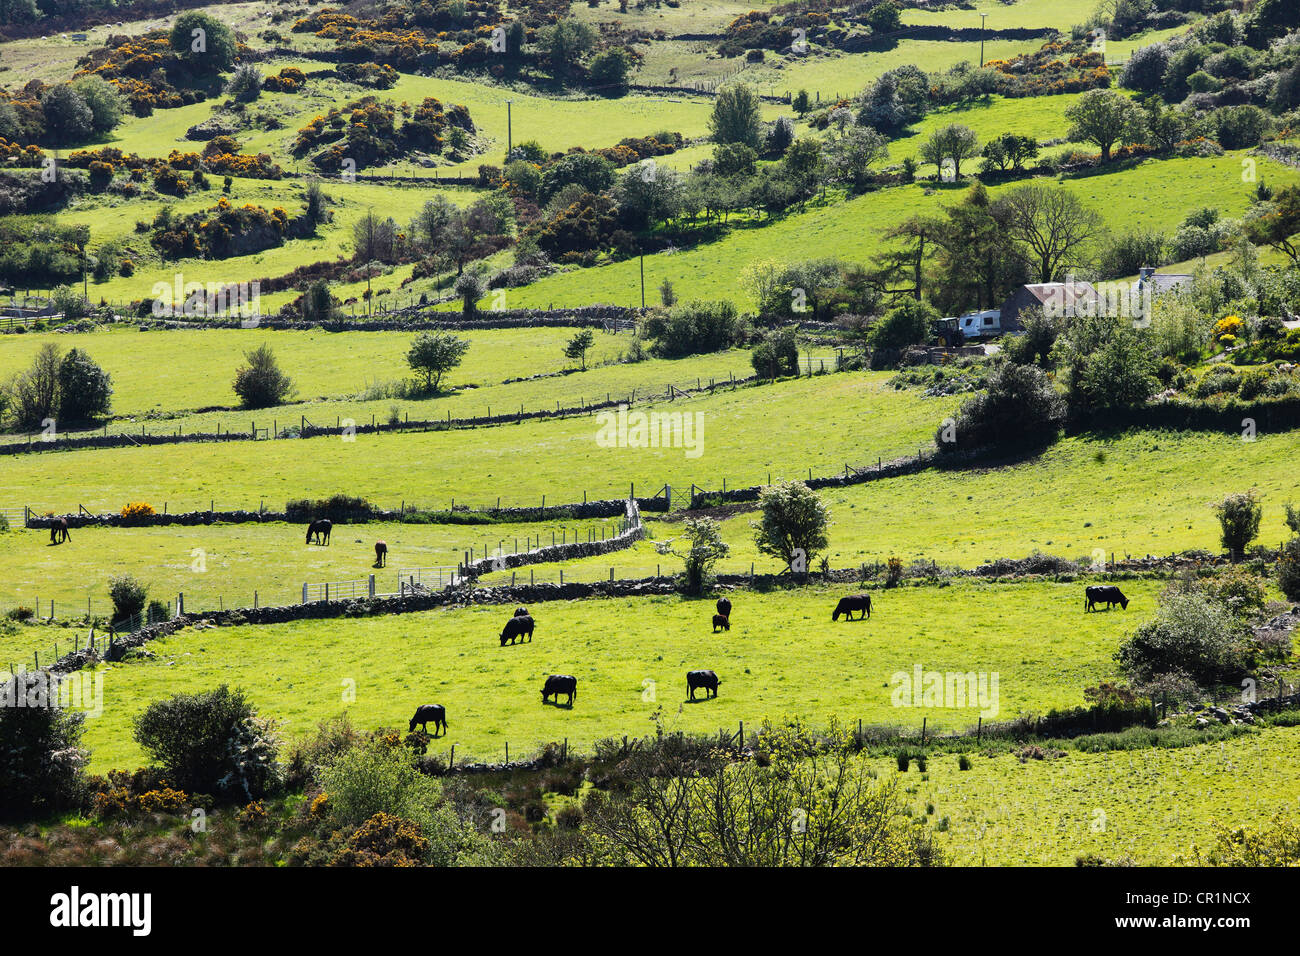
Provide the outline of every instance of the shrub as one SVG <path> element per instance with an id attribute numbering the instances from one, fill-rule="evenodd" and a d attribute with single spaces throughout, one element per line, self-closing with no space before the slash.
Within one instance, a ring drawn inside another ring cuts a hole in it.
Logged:
<path id="1" fill-rule="evenodd" d="M 243 64 L 235 70 L 225 89 L 225 93 L 230 96 L 237 102 L 245 103 L 255 101 L 262 93 L 263 79 L 259 70 L 250 64 Z"/>
<path id="2" fill-rule="evenodd" d="M 156 510 L 149 502 L 130 502 L 122 508 L 120 513 L 123 518 L 143 518 L 156 515 Z"/>
<path id="3" fill-rule="evenodd" d="M 279 779 L 276 744 L 268 723 L 260 720 L 241 691 L 232 691 L 224 684 L 212 691 L 178 695 L 152 703 L 135 719 L 135 739 L 176 785 L 191 792 L 211 793 L 221 799 L 247 801 L 258 799 L 273 790 Z"/>
<path id="4" fill-rule="evenodd" d="M 760 522 L 750 522 L 755 532 L 755 542 L 760 552 L 780 558 L 793 573 L 801 577 L 805 575 L 816 553 L 828 546 L 827 530 L 830 522 L 830 512 L 823 500 L 802 482 L 780 482 L 763 489 L 760 495 L 759 505 L 762 515 Z"/>
<path id="5" fill-rule="evenodd" d="M 0 688 L 0 765 L 5 769 L 0 775 L 0 820 L 26 820 L 70 808 L 78 803 L 84 787 L 83 771 L 89 755 L 81 746 L 84 716 L 58 707 L 57 689 L 47 671 L 33 671 L 10 676 Z"/>
<path id="6" fill-rule="evenodd" d="M 1245 670 L 1247 652 L 1242 628 L 1225 608 L 1201 593 L 1175 593 L 1163 597 L 1155 619 L 1142 625 L 1122 643 L 1116 655 L 1121 671 L 1134 682 L 1146 683 L 1167 675 L 1185 675 L 1203 687 L 1238 678 Z"/>
<path id="7" fill-rule="evenodd" d="M 793 327 L 769 332 L 751 351 L 751 363 L 757 375 L 775 378 L 779 375 L 798 375 L 799 361 L 798 348 Z"/>
<path id="8" fill-rule="evenodd" d="M 416 335 L 407 354 L 407 363 L 414 372 L 423 377 L 422 388 L 427 393 L 437 392 L 442 377 L 460 364 L 470 345 L 468 340 L 459 338 L 449 332 L 425 331 Z"/>
<path id="9" fill-rule="evenodd" d="M 650 316 L 645 322 L 644 335 L 654 341 L 650 350 L 655 357 L 674 358 L 724 350 L 733 346 L 743 334 L 743 327 L 734 305 L 726 301 L 694 301 Z"/>
<path id="10" fill-rule="evenodd" d="M 686 519 L 684 535 L 690 548 L 684 553 L 673 550 L 672 541 L 657 543 L 656 550 L 661 554 L 673 554 L 684 559 L 682 587 L 687 593 L 698 594 L 711 583 L 713 569 L 717 561 L 729 554 L 729 547 L 722 539 L 718 524 L 710 517 Z"/>
<path id="11" fill-rule="evenodd" d="M 1246 492 L 1229 494 L 1220 502 L 1213 505 L 1221 526 L 1221 541 L 1234 562 L 1244 554 L 1245 548 L 1258 536 L 1262 515 L 1258 490 L 1252 489 Z"/>
<path id="12" fill-rule="evenodd" d="M 1300 602 L 1300 535 L 1288 540 L 1280 549 L 1277 566 L 1277 576 L 1279 589 L 1291 600 Z"/>
<path id="13" fill-rule="evenodd" d="M 113 623 L 124 622 L 143 612 L 147 598 L 147 590 L 143 584 L 130 575 L 111 577 L 109 584 L 109 594 L 114 606 Z"/>
<path id="14" fill-rule="evenodd" d="M 1231 828 L 1220 826 L 1216 835 L 1216 841 L 1208 856 L 1208 862 L 1214 866 L 1245 867 L 1294 867 L 1300 864 L 1300 824 L 1280 810 L 1272 819 L 1267 827 L 1258 829 L 1246 827 Z"/>
<path id="15" fill-rule="evenodd" d="M 990 376 L 986 391 L 965 400 L 952 424 L 941 425 L 936 436 L 938 448 L 945 453 L 982 447 L 995 448 L 1030 447 L 1054 441 L 1065 417 L 1065 402 L 1042 370 L 1035 366 L 1006 363 Z"/>
<path id="16" fill-rule="evenodd" d="M 280 370 L 273 351 L 266 343 L 256 349 L 245 353 L 246 366 L 237 370 L 232 387 L 246 409 L 263 408 L 281 404 L 289 397 L 292 391 L 292 380 Z"/>

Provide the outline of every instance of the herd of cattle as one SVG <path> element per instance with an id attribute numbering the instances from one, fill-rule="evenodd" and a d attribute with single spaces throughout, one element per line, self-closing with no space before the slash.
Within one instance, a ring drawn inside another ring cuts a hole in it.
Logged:
<path id="1" fill-rule="evenodd" d="M 498 637 L 502 647 L 527 639 L 531 642 L 535 624 L 527 608 L 518 606 Z M 559 706 L 559 696 L 566 696 L 566 707 L 572 707 L 576 696 L 577 678 L 571 675 L 552 674 L 547 677 L 542 690 L 543 705 L 552 697 L 555 706 Z M 842 614 L 847 622 L 857 612 L 859 621 L 869 618 L 872 611 L 872 597 L 865 592 L 841 597 L 833 611 L 832 622 L 838 621 Z M 1085 611 L 1095 611 L 1098 604 L 1106 604 L 1109 611 L 1116 603 L 1126 610 L 1129 601 L 1115 585 L 1085 587 Z M 694 670 L 687 673 L 688 699 L 694 702 L 696 690 L 705 690 L 707 699 L 716 697 L 720 680 L 713 670 Z M 427 730 L 427 723 L 433 722 L 436 737 L 440 726 L 446 732 L 445 708 L 437 704 L 426 704 L 418 707 L 410 722 L 410 732 L 418 725 Z M 724 596 L 716 601 L 716 612 L 713 616 L 713 632 L 730 629 L 731 601 Z"/>

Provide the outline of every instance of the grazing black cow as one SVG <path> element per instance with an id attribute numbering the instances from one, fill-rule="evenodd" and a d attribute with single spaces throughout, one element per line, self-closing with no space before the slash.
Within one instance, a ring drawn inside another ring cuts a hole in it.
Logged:
<path id="1" fill-rule="evenodd" d="M 50 541 L 51 545 L 69 541 L 68 519 L 60 517 L 53 520 L 50 528 L 51 536 Z"/>
<path id="2" fill-rule="evenodd" d="M 528 608 L 521 606 L 515 609 L 514 614 L 515 617 L 520 617 L 529 616 Z"/>
<path id="3" fill-rule="evenodd" d="M 837 621 L 840 615 L 844 614 L 847 620 L 853 620 L 852 615 L 854 611 L 860 612 L 859 620 L 870 617 L 872 606 L 870 595 L 864 593 L 847 596 L 840 599 L 833 613 L 832 621 Z"/>
<path id="4" fill-rule="evenodd" d="M 727 597 L 722 597 L 717 600 L 716 605 L 717 613 L 722 616 L 729 618 L 731 613 L 732 607 L 731 601 Z"/>
<path id="5" fill-rule="evenodd" d="M 569 675 L 550 675 L 546 680 L 542 693 L 543 704 L 547 702 L 548 696 L 555 695 L 554 705 L 559 707 L 558 700 L 559 695 L 564 694 L 568 697 L 567 705 L 571 707 L 576 696 L 576 678 Z"/>
<path id="6" fill-rule="evenodd" d="M 729 618 L 725 615 L 720 613 L 713 616 L 713 632 L 717 633 L 720 629 L 730 631 Z"/>
<path id="7" fill-rule="evenodd" d="M 308 526 L 305 543 L 310 544 L 315 536 L 317 544 L 328 545 L 333 522 L 328 519 L 320 519 L 311 522 Z"/>
<path id="8" fill-rule="evenodd" d="M 508 643 L 513 644 L 518 639 L 522 640 L 525 635 L 531 643 L 534 627 L 534 622 L 531 616 L 525 614 L 520 616 L 515 616 L 509 619 L 500 635 L 500 642 L 502 647 Z"/>
<path id="9" fill-rule="evenodd" d="M 374 546 L 376 557 L 375 567 L 382 568 L 386 566 L 386 561 L 388 550 L 386 543 L 382 541 L 377 541 Z"/>
<path id="10" fill-rule="evenodd" d="M 427 734 L 427 723 L 432 721 L 435 725 L 434 737 L 438 736 L 438 730 L 440 726 L 444 734 L 447 729 L 444 706 L 439 704 L 426 704 L 418 707 L 409 724 L 409 732 L 414 732 L 417 725 Z"/>
<path id="11" fill-rule="evenodd" d="M 718 687 L 720 680 L 712 670 L 699 670 L 688 672 L 687 677 L 689 700 L 695 700 L 695 690 L 702 688 L 706 690 L 706 699 L 717 696 Z"/>
<path id="12" fill-rule="evenodd" d="M 1108 612 L 1116 604 L 1120 604 L 1122 609 L 1126 609 L 1129 602 L 1117 586 L 1086 586 L 1085 591 L 1085 611 L 1095 611 L 1095 604 L 1106 603 Z"/>

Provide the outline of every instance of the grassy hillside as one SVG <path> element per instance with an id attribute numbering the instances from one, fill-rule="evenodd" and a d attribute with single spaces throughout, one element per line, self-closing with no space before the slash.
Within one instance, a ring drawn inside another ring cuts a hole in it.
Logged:
<path id="1" fill-rule="evenodd" d="M 40 510 L 119 509 L 129 500 L 170 501 L 172 510 L 205 506 L 214 496 L 219 509 L 300 497 L 309 489 L 316 496 L 345 491 L 390 506 L 402 499 L 441 508 L 452 498 L 471 504 L 487 504 L 500 494 L 503 504 L 537 504 L 545 494 L 552 503 L 626 495 L 632 481 L 641 495 L 655 494 L 666 482 L 683 492 L 692 482 L 709 487 L 757 483 L 772 477 L 836 473 L 847 463 L 908 453 L 931 440 L 934 424 L 950 412 L 955 402 L 887 389 L 884 373 L 851 373 L 819 376 L 648 406 L 637 403 L 637 409 L 702 414 L 696 458 L 688 447 L 602 447 L 598 442 L 600 424 L 592 415 L 452 432 L 358 435 L 351 443 L 336 437 L 244 443 L 179 445 L 23 455 L 6 462 L 0 472 L 0 501 L 31 504 Z M 814 429 L 797 409 L 824 408 Z"/>
<path id="2" fill-rule="evenodd" d="M 665 598 L 561 602 L 533 607 L 537 628 L 533 642 L 500 648 L 497 633 L 511 609 L 495 606 L 368 619 L 187 631 L 149 646 L 156 658 L 105 667 L 105 714 L 86 723 L 95 767 L 132 766 L 141 758 L 127 728 L 146 702 L 178 691 L 205 689 L 223 682 L 244 687 L 262 714 L 282 719 L 287 737 L 308 733 L 317 721 L 343 710 L 344 681 L 355 681 L 356 701 L 347 708 L 357 726 L 404 725 L 417 704 L 437 701 L 447 707 L 450 734 L 434 750 L 457 744 L 457 755 L 499 758 L 507 741 L 518 755 L 554 739 L 582 747 L 603 736 L 649 733 L 651 716 L 661 708 L 667 727 L 699 732 L 797 716 L 822 725 L 832 716 L 866 722 L 963 728 L 976 720 L 978 709 L 901 708 L 891 705 L 892 674 L 914 670 L 999 672 L 998 706 L 1001 717 L 1082 703 L 1082 688 L 1112 674 L 1111 653 L 1139 614 L 1082 614 L 1078 585 L 1031 584 L 1010 586 L 963 584 L 947 589 L 906 588 L 881 597 L 871 621 L 833 624 L 829 615 L 843 588 L 738 597 L 731 632 L 711 634 L 712 602 Z M 541 705 L 540 686 L 549 673 L 573 674 L 580 683 L 573 710 Z M 713 668 L 723 681 L 716 700 L 684 703 L 686 670 Z M 1157 585 L 1140 583 L 1133 591 L 1147 607 Z"/>

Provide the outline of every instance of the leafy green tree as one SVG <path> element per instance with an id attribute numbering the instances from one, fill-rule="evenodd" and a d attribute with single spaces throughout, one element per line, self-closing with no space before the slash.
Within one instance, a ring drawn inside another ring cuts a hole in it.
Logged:
<path id="1" fill-rule="evenodd" d="M 211 794 L 223 800 L 243 803 L 260 798 L 274 789 L 280 779 L 276 742 L 269 724 L 259 719 L 256 712 L 241 690 L 232 691 L 224 684 L 214 690 L 192 694 L 181 694 L 151 703 L 135 720 L 135 740 L 162 770 L 173 785 L 188 792 Z"/>
<path id="2" fill-rule="evenodd" d="M 778 375 L 797 375 L 799 368 L 799 358 L 798 347 L 793 328 L 784 328 L 767 333 L 759 343 L 754 346 L 751 352 L 751 363 L 757 375 L 775 379 Z"/>
<path id="3" fill-rule="evenodd" d="M 460 364 L 470 345 L 469 340 L 458 338 L 450 333 L 437 331 L 425 331 L 416 335 L 407 354 L 407 362 L 411 369 L 423 378 L 422 387 L 425 392 L 434 393 L 438 391 L 442 377 Z"/>
<path id="4" fill-rule="evenodd" d="M 1244 671 L 1247 651 L 1243 626 L 1221 605 L 1202 593 L 1173 593 L 1163 598 L 1154 619 L 1139 626 L 1135 632 L 1119 646 L 1116 657 L 1121 672 L 1137 685 L 1149 684 L 1170 676 L 1188 678 L 1203 687 L 1238 678 Z"/>
<path id="5" fill-rule="evenodd" d="M 805 577 L 815 555 L 827 547 L 830 512 L 824 501 L 803 482 L 779 482 L 763 489 L 759 501 L 761 520 L 750 523 L 755 532 L 755 542 L 759 552 L 779 558 L 797 577 Z"/>
<path id="6" fill-rule="evenodd" d="M 108 413 L 113 389 L 109 374 L 80 349 L 73 348 L 62 359 L 59 368 L 60 416 L 65 420 L 73 422 L 85 422 Z"/>
<path id="7" fill-rule="evenodd" d="M 940 318 L 938 312 L 927 301 L 908 298 L 892 309 L 873 327 L 869 340 L 873 349 L 890 350 L 900 350 L 911 346 L 924 344 L 930 340 L 932 324 Z"/>
<path id="8" fill-rule="evenodd" d="M 1005 449 L 1046 444 L 1054 440 L 1065 420 L 1065 402 L 1042 370 L 1034 366 L 1006 362 L 991 375 L 986 390 L 965 401 L 952 422 L 946 422 L 939 427 L 936 437 L 937 448 L 943 453 L 983 448 Z"/>
<path id="9" fill-rule="evenodd" d="M 1144 112 L 1131 98 L 1114 90 L 1094 89 L 1086 92 L 1065 110 L 1065 117 L 1072 123 L 1066 136 L 1073 141 L 1093 143 L 1100 148 L 1102 162 L 1108 161 L 1115 143 L 1127 144 L 1139 141 L 1145 132 Z"/>
<path id="10" fill-rule="evenodd" d="M 3 756 L 4 773 L 0 774 L 0 820 L 27 823 L 75 807 L 84 796 L 85 787 L 84 772 L 90 754 L 81 746 L 85 715 L 59 707 L 58 686 L 48 671 L 28 671 L 7 676 L 0 684 L 0 752 Z M 29 702 L 44 700 L 45 706 L 15 706 L 19 699 Z"/>
<path id="11" fill-rule="evenodd" d="M 677 539 L 656 543 L 656 549 L 659 554 L 679 556 L 684 563 L 681 585 L 683 592 L 690 594 L 699 594 L 711 584 L 716 563 L 729 554 L 729 547 L 722 538 L 720 527 L 714 519 L 707 517 L 687 518 L 682 536 L 688 545 L 685 551 L 679 551 L 675 545 Z"/>
<path id="12" fill-rule="evenodd" d="M 1287 256 L 1294 266 L 1300 266 L 1300 186 L 1290 185 L 1277 190 L 1271 200 L 1256 204 L 1243 220 L 1243 229 L 1247 238 L 1254 244 L 1269 246 Z"/>
<path id="13" fill-rule="evenodd" d="M 811 110 L 812 106 L 811 99 L 806 89 L 800 89 L 794 96 L 791 104 L 794 111 L 802 118 Z"/>
<path id="14" fill-rule="evenodd" d="M 599 88 L 607 90 L 621 90 L 627 87 L 631 71 L 632 62 L 626 50 L 618 48 L 603 51 L 592 58 L 588 66 L 588 72 L 591 82 Z"/>
<path id="15" fill-rule="evenodd" d="M 260 97 L 262 90 L 263 78 L 260 71 L 254 66 L 250 64 L 243 64 L 235 70 L 225 89 L 225 93 L 238 103 L 248 103 L 256 100 Z"/>
<path id="16" fill-rule="evenodd" d="M 726 86 L 715 99 L 708 126 L 715 143 L 742 143 L 757 151 L 761 143 L 761 122 L 758 96 L 750 86 L 742 83 Z"/>
<path id="17" fill-rule="evenodd" d="M 537 45 L 554 75 L 558 76 L 572 72 L 593 49 L 598 38 L 594 28 L 585 22 L 572 17 L 566 17 L 554 24 L 544 28 L 538 34 Z"/>
<path id="18" fill-rule="evenodd" d="M 92 115 L 91 121 L 94 132 L 101 134 L 109 132 L 118 126 L 127 109 L 127 100 L 117 87 L 100 76 L 92 74 L 75 80 L 71 85 L 90 110 Z"/>
<path id="19" fill-rule="evenodd" d="M 62 144 L 79 143 L 89 138 L 95 131 L 94 114 L 83 98 L 70 84 L 60 84 L 48 88 L 41 96 L 41 105 L 47 134 L 52 141 Z"/>
<path id="20" fill-rule="evenodd" d="M 245 365 L 237 369 L 232 388 L 241 400 L 243 407 L 252 409 L 269 407 L 281 404 L 291 395 L 293 388 L 291 379 L 281 371 L 270 345 L 265 343 L 257 348 L 245 353 Z"/>
<path id="21" fill-rule="evenodd" d="M 212 15 L 198 11 L 190 11 L 181 14 L 175 22 L 169 36 L 170 48 L 191 66 L 195 72 L 205 75 L 215 75 L 229 70 L 237 58 L 237 44 L 233 31 L 225 24 Z"/>
<path id="22" fill-rule="evenodd" d="M 960 180 L 962 163 L 966 160 L 978 155 L 980 148 L 978 138 L 974 131 L 963 124 L 953 123 L 936 130 L 926 142 L 922 144 L 918 154 L 922 162 L 933 165 L 939 170 L 947 159 L 953 161 L 955 178 Z"/>
<path id="23" fill-rule="evenodd" d="M 576 333 L 565 346 L 564 353 L 567 358 L 574 359 L 580 359 L 582 371 L 586 371 L 586 355 L 594 343 L 594 334 L 590 328 L 583 328 Z"/>
<path id="24" fill-rule="evenodd" d="M 1253 488 L 1246 492 L 1229 494 L 1221 501 L 1212 506 L 1219 520 L 1221 529 L 1221 541 L 1234 563 L 1243 556 L 1246 548 L 1258 535 L 1262 518 L 1262 508 L 1259 502 L 1260 496 L 1257 490 Z"/>

